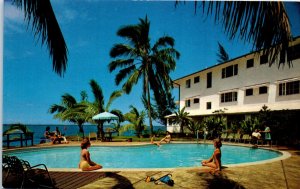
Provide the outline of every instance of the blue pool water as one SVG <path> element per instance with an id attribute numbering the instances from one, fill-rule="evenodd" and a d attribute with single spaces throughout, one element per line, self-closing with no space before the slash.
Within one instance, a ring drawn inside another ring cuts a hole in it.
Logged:
<path id="1" fill-rule="evenodd" d="M 113 147 L 93 146 L 89 149 L 92 161 L 99 163 L 105 168 L 167 168 L 190 167 L 200 166 L 200 162 L 204 159 L 208 159 L 214 151 L 213 145 L 209 144 L 165 144 L 159 147 L 152 145 L 138 146 L 122 147 Z M 32 150 L 25 150 L 10 152 L 3 152 L 4 154 L 15 155 L 20 158 L 28 161 L 33 165 L 41 163 L 45 164 L 50 168 L 77 168 L 80 158 L 80 147 L 76 147 L 71 147 L 44 148 Z M 222 151 L 222 165 L 231 164 L 235 164 L 265 160 L 275 158 L 281 156 L 281 153 L 274 151 L 262 149 L 254 149 L 246 147 L 237 146 L 223 145 L 221 149 Z"/>

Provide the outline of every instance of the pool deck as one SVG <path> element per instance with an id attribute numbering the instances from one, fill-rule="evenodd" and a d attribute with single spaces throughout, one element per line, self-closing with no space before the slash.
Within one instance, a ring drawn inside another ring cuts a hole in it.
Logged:
<path id="1" fill-rule="evenodd" d="M 188 168 L 162 169 L 106 169 L 94 171 L 95 176 L 87 183 L 87 177 L 78 169 L 50 169 L 51 176 L 56 183 L 56 188 L 66 188 L 61 184 L 66 184 L 66 179 L 71 183 L 78 183 L 76 188 L 86 189 L 111 188 L 138 189 L 149 188 L 159 189 L 164 188 L 200 188 L 245 188 L 254 189 L 258 188 L 265 189 L 271 188 L 282 189 L 298 189 L 300 182 L 300 150 L 279 146 L 273 146 L 272 149 L 279 150 L 283 152 L 288 152 L 282 160 L 272 161 L 265 161 L 259 164 L 251 164 L 239 166 L 225 166 L 221 173 L 218 175 L 213 175 L 209 172 L 209 168 L 202 167 Z M 154 182 L 145 182 L 145 177 L 150 176 L 156 179 L 168 173 L 172 174 L 172 178 L 176 184 L 172 187 L 162 183 L 155 184 Z M 141 142 L 92 142 L 92 145 L 111 146 L 144 145 L 147 143 Z M 70 142 L 69 144 L 53 145 L 42 145 L 45 146 L 79 145 L 79 142 Z M 241 143 L 227 143 L 225 142 L 222 144 L 241 145 Z M 67 178 L 72 172 L 78 176 Z M 60 181 L 60 177 L 65 177 L 62 181 Z M 264 148 L 270 148 L 266 146 L 261 146 Z M 94 172 L 89 172 L 90 174 Z"/>

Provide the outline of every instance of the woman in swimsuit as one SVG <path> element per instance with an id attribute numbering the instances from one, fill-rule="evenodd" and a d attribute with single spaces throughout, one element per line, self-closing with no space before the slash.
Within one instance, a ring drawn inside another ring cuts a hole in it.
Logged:
<path id="1" fill-rule="evenodd" d="M 90 171 L 100 169 L 103 167 L 101 165 L 97 164 L 90 159 L 90 154 L 88 150 L 88 149 L 91 145 L 91 144 L 88 138 L 84 138 L 81 144 L 81 153 L 79 167 L 83 171 Z"/>
<path id="2" fill-rule="evenodd" d="M 200 163 L 202 163 L 202 166 L 206 166 L 210 167 L 214 169 L 214 171 L 220 171 L 221 169 L 221 152 L 220 147 L 221 149 L 222 144 L 219 138 L 217 139 L 215 139 L 214 142 L 215 149 L 213 155 L 208 160 L 204 160 Z"/>

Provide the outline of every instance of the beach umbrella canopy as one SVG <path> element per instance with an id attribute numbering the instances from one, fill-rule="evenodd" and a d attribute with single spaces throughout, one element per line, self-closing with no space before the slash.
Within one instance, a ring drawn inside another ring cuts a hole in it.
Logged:
<path id="1" fill-rule="evenodd" d="M 104 121 L 117 120 L 119 119 L 118 116 L 115 115 L 111 113 L 107 112 L 104 112 L 100 113 L 92 117 L 93 120 L 102 120 Z"/>

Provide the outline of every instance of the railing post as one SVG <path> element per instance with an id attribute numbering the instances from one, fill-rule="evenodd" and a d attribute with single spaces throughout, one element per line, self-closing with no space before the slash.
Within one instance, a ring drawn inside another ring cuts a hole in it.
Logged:
<path id="1" fill-rule="evenodd" d="M 20 139 L 21 147 L 23 147 L 23 133 L 20 133 Z"/>

